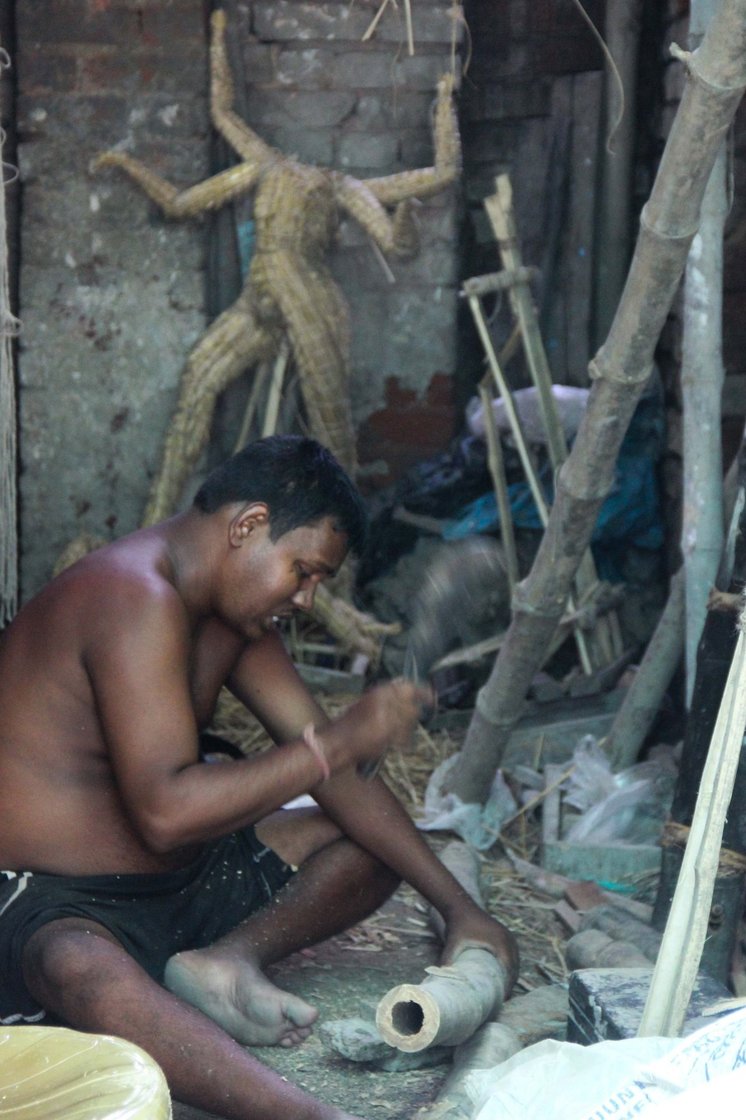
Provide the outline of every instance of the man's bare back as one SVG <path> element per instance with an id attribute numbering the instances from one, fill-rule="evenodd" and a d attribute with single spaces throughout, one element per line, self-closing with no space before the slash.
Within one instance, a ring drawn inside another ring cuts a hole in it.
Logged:
<path id="1" fill-rule="evenodd" d="M 189 862 L 194 850 L 157 854 L 144 845 L 122 804 L 95 695 L 96 668 L 130 623 L 135 610 L 146 623 L 152 600 L 172 599 L 171 612 L 183 635 L 183 671 L 188 684 L 196 728 L 203 729 L 210 720 L 220 688 L 243 646 L 242 638 L 216 619 L 192 625 L 175 585 L 164 532 L 152 528 L 93 553 L 53 581 L 17 614 L 11 630 L 0 636 L 0 709 L 5 714 L 0 728 L 0 813 L 5 824 L 0 835 L 0 866 L 61 874 L 157 871 Z"/>

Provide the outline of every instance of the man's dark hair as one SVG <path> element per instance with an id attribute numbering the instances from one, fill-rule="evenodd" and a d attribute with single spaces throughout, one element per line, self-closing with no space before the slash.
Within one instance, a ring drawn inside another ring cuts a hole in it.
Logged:
<path id="1" fill-rule="evenodd" d="M 346 533 L 351 551 L 359 556 L 363 549 L 367 533 L 367 515 L 363 501 L 353 482 L 332 454 L 315 440 L 303 436 L 275 435 L 252 442 L 210 473 L 195 495 L 194 504 L 201 512 L 212 513 L 227 503 L 259 501 L 266 503 L 270 512 L 270 536 L 273 541 L 290 530 L 331 517 L 338 528 Z"/>

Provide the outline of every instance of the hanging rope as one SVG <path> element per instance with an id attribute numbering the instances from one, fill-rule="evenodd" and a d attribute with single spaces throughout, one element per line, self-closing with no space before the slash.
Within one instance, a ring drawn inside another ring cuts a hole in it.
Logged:
<path id="1" fill-rule="evenodd" d="M 5 187 L 15 176 L 15 170 L 2 162 L 2 153 L 5 136 L 0 129 L 0 169 L 2 176 L 0 187 L 0 524 L 2 541 L 0 545 L 0 626 L 11 619 L 17 607 L 17 565 L 18 557 L 16 483 L 16 415 L 14 374 L 11 338 L 17 333 L 18 323 L 11 312 L 9 294 L 7 241 L 5 210 Z M 0 48 L 0 71 L 11 65 L 7 53 Z M 12 173 L 10 178 L 5 177 L 8 170 Z"/>

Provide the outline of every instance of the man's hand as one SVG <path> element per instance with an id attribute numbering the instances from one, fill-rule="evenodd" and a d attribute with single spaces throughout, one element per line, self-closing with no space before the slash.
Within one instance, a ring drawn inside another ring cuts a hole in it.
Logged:
<path id="1" fill-rule="evenodd" d="M 433 702 L 431 689 L 400 679 L 371 689 L 357 701 L 340 717 L 323 730 L 324 738 L 329 735 L 349 752 L 351 762 L 358 764 L 377 761 L 389 747 L 403 748 L 409 744 L 424 707 Z"/>

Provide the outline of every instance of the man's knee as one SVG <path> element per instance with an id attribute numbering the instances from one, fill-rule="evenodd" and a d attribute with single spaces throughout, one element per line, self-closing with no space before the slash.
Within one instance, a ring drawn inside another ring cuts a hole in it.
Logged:
<path id="1" fill-rule="evenodd" d="M 277 811 L 259 823 L 255 829 L 258 839 L 274 851 L 285 863 L 297 867 L 302 865 L 312 856 L 341 837 L 341 831 L 321 809 L 308 807 L 304 808 Z"/>
<path id="2" fill-rule="evenodd" d="M 94 978 L 101 975 L 100 949 L 110 958 L 115 946 L 125 959 L 126 954 L 120 945 L 106 929 L 90 922 L 74 918 L 63 918 L 43 926 L 32 935 L 25 948 L 22 962 L 24 981 L 30 993 L 45 1007 L 51 997 L 61 990 L 91 990 Z"/>

